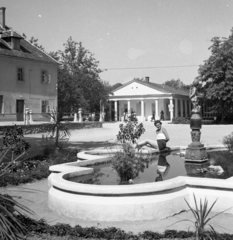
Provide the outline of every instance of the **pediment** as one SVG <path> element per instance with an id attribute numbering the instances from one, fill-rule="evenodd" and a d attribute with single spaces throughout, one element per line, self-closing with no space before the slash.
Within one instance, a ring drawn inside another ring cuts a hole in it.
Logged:
<path id="1" fill-rule="evenodd" d="M 147 86 L 144 85 L 137 82 L 133 82 L 129 84 L 125 86 L 124 86 L 119 89 L 115 91 L 114 92 L 114 96 L 122 96 L 129 95 L 127 96 L 136 95 L 141 95 L 154 94 L 163 95 L 164 93 L 154 88 Z"/>

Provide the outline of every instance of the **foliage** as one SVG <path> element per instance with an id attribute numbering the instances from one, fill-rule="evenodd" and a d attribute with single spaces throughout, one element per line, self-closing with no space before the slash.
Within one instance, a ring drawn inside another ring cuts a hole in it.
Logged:
<path id="1" fill-rule="evenodd" d="M 17 185 L 32 182 L 36 180 L 40 180 L 48 177 L 50 174 L 49 168 L 51 165 L 77 161 L 77 151 L 69 151 L 65 149 L 61 146 L 57 154 L 54 154 L 54 147 L 50 146 L 48 142 L 44 150 L 44 155 L 40 156 L 35 156 L 32 158 L 26 159 L 23 161 L 18 161 L 12 164 L 10 168 L 6 170 L 2 176 L 0 176 L 0 187 L 4 187 L 8 185 Z M 7 163 L 2 163 L 0 166 L 1 169 L 4 169 Z"/>
<path id="2" fill-rule="evenodd" d="M 82 227 L 79 225 L 72 227 L 67 224 L 62 224 L 58 223 L 58 224 L 52 226 L 47 224 L 43 219 L 37 221 L 32 219 L 25 216 L 19 215 L 18 219 L 22 224 L 27 225 L 30 232 L 28 236 L 33 235 L 37 235 L 44 239 L 46 234 L 46 239 L 50 239 L 49 236 L 56 236 L 58 237 L 63 236 L 67 236 L 67 239 L 111 239 L 120 239 L 118 240 L 127 239 L 135 240 L 144 239 L 148 240 L 161 239 L 182 239 L 189 239 L 193 236 L 193 232 L 180 231 L 172 230 L 167 230 L 163 233 L 159 233 L 151 231 L 145 231 L 142 233 L 134 234 L 131 232 L 125 232 L 125 231 L 115 227 L 100 228 L 98 227 Z M 228 240 L 232 239 L 233 235 L 227 234 L 218 234 L 218 239 L 221 240 L 221 239 Z"/>
<path id="3" fill-rule="evenodd" d="M 20 222 L 17 218 L 17 216 L 23 216 L 21 212 L 24 212 L 32 214 L 33 213 L 29 209 L 15 201 L 11 196 L 3 194 L 0 194 L 0 239 L 5 240 L 14 240 L 23 239 L 23 234 L 27 233 L 27 229 L 25 225 Z"/>
<path id="4" fill-rule="evenodd" d="M 190 118 L 186 117 L 176 117 L 172 119 L 172 123 L 175 124 L 190 124 Z M 202 119 L 202 125 L 209 125 L 214 124 L 216 123 L 214 119 L 213 120 L 211 119 Z"/>
<path id="5" fill-rule="evenodd" d="M 122 124 L 119 125 L 120 131 L 118 132 L 117 139 L 119 141 L 122 143 L 126 143 L 127 142 L 131 143 L 135 143 L 137 138 L 138 139 L 139 139 L 141 135 L 145 132 L 145 130 L 142 123 L 138 124 L 137 118 L 133 118 L 131 122 L 131 118 L 130 116 L 129 121 L 126 121 L 126 125 Z"/>
<path id="6" fill-rule="evenodd" d="M 129 181 L 130 179 L 134 179 L 139 176 L 139 172 L 143 172 L 146 166 L 148 167 L 148 165 L 151 159 L 151 154 L 143 154 L 140 152 L 136 154 L 135 155 L 135 150 L 133 146 L 132 146 L 128 143 L 124 143 L 121 145 L 122 149 L 122 150 L 117 151 L 113 156 L 111 160 L 111 165 L 112 167 L 117 173 L 120 178 L 121 182 L 124 181 Z"/>
<path id="7" fill-rule="evenodd" d="M 3 136 L 3 147 L 1 148 L 0 157 L 0 162 L 1 164 L 4 160 L 6 163 L 3 169 L 1 169 L 0 173 L 0 177 L 4 175 L 12 166 L 12 165 L 24 155 L 26 154 L 30 147 L 30 144 L 23 139 L 23 132 L 22 128 L 15 125 L 16 126 L 10 127 L 9 127 L 4 131 Z"/>
<path id="8" fill-rule="evenodd" d="M 226 116 L 233 113 L 233 53 L 232 55 L 233 47 L 233 28 L 229 37 L 220 39 L 219 37 L 215 37 L 211 40 L 212 44 L 209 49 L 210 49 L 212 54 L 208 59 L 204 61 L 204 64 L 200 66 L 199 70 L 199 74 L 197 78 L 202 84 L 202 89 L 205 94 L 205 99 L 209 100 L 210 99 L 213 105 L 213 107 L 209 109 L 215 113 L 221 114 L 221 124 L 225 121 Z"/>
<path id="9" fill-rule="evenodd" d="M 186 199 L 184 199 L 186 203 L 191 211 L 195 219 L 195 222 L 192 221 L 188 219 L 181 220 L 169 226 L 171 226 L 179 222 L 188 221 L 194 223 L 195 233 L 194 232 L 195 238 L 197 240 L 201 240 L 208 239 L 212 240 L 213 239 L 225 239 L 221 237 L 221 234 L 217 233 L 212 225 L 208 224 L 210 220 L 230 209 L 230 208 L 218 213 L 211 217 L 209 216 L 211 212 L 212 209 L 217 201 L 217 198 L 208 209 L 208 202 L 205 198 L 204 202 L 204 204 L 200 198 L 200 204 L 198 208 L 198 206 L 196 198 L 194 194 L 193 193 L 194 198 L 195 208 L 192 208 Z M 206 227 L 209 225 L 209 228 Z"/>
<path id="10" fill-rule="evenodd" d="M 29 150 L 30 146 L 30 144 L 24 140 L 23 139 L 23 132 L 22 128 L 15 125 L 16 126 L 11 127 L 7 127 L 3 133 L 3 146 L 0 157 L 0 162 L 2 162 L 6 157 L 7 159 L 7 154 L 10 153 L 10 159 L 7 160 L 15 161 L 22 156 Z"/>
<path id="11" fill-rule="evenodd" d="M 232 133 L 228 135 L 223 138 L 223 143 L 227 148 L 230 152 L 233 152 L 233 131 Z"/>
<path id="12" fill-rule="evenodd" d="M 22 234 L 26 233 L 28 229 L 17 220 L 16 215 L 22 215 L 21 210 L 28 213 L 32 213 L 30 210 L 20 204 L 11 197 L 4 194 L 0 194 L 0 239 L 7 240 L 14 240 L 22 238 Z M 19 158 L 23 156 L 30 147 L 29 143 L 23 140 L 23 133 L 22 128 L 16 126 L 8 128 L 4 131 L 3 140 L 3 146 L 1 150 L 0 157 L 0 162 L 3 166 L 0 170 L 0 178 L 6 176 L 7 172 L 12 170 L 13 166 Z M 8 158 L 8 153 L 10 153 L 10 158 Z"/>
<path id="13" fill-rule="evenodd" d="M 176 81 L 175 79 L 167 80 L 165 83 L 164 81 L 164 85 L 169 86 L 173 88 L 178 89 L 189 90 L 190 86 L 191 85 L 186 85 L 178 78 Z"/>
<path id="14" fill-rule="evenodd" d="M 50 113 L 48 113 L 48 115 L 52 120 L 50 124 L 48 125 L 47 132 L 50 136 L 51 137 L 53 138 L 55 134 L 55 146 L 57 149 L 59 141 L 60 140 L 68 140 L 70 136 L 71 135 L 69 130 L 67 126 L 63 123 L 62 123 L 61 119 L 56 110 L 54 110 Z"/>
<path id="15" fill-rule="evenodd" d="M 77 112 L 79 108 L 83 108 L 84 111 L 96 112 L 100 110 L 100 99 L 104 105 L 107 103 L 108 95 L 111 91 L 111 87 L 108 83 L 101 80 L 99 74 L 103 71 L 98 67 L 99 63 L 91 52 L 84 48 L 81 42 L 77 43 L 70 37 L 64 45 L 64 51 L 58 51 L 55 53 L 50 53 L 50 55 L 62 63 L 61 67 L 58 72 L 58 102 L 59 112 Z"/>

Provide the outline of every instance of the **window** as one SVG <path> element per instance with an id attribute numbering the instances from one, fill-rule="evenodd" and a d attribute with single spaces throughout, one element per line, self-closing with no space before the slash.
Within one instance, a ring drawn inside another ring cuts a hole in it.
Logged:
<path id="1" fill-rule="evenodd" d="M 50 108 L 49 103 L 48 101 L 42 101 L 42 107 L 41 112 L 44 113 L 50 112 Z"/>
<path id="2" fill-rule="evenodd" d="M 48 75 L 48 72 L 44 70 L 41 72 L 41 82 L 44 83 L 50 83 L 50 75 Z"/>
<path id="3" fill-rule="evenodd" d="M 17 80 L 19 81 L 23 81 L 24 80 L 23 77 L 23 68 L 17 68 Z"/>
<path id="4" fill-rule="evenodd" d="M 5 113 L 3 111 L 3 95 L 0 95 L 0 114 L 1 114 Z"/>

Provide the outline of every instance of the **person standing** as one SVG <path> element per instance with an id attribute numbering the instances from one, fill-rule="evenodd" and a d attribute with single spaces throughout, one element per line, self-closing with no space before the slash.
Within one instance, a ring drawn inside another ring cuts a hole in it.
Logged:
<path id="1" fill-rule="evenodd" d="M 161 110 L 160 115 L 160 121 L 164 121 L 165 120 L 164 116 L 164 112 L 165 111 Z"/>

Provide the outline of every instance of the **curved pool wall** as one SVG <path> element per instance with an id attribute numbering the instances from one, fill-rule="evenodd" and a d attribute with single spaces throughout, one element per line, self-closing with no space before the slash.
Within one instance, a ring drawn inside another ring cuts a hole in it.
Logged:
<path id="1" fill-rule="evenodd" d="M 51 174 L 48 179 L 50 187 L 48 195 L 48 203 L 50 208 L 62 215 L 85 220 L 108 221 L 127 221 L 158 220 L 171 216 L 184 210 L 188 210 L 188 207 L 184 200 L 184 197 L 192 207 L 195 207 L 193 195 L 194 193 L 199 202 L 199 199 L 207 199 L 209 204 L 214 202 L 218 198 L 213 210 L 215 212 L 220 212 L 229 209 L 225 212 L 233 214 L 233 184 L 233 177 L 225 180 L 221 179 L 217 179 L 189 177 L 178 177 L 161 182 L 151 183 L 146 183 L 135 185 L 97 185 L 85 184 L 68 181 L 67 179 L 81 175 L 87 174 L 92 172 L 92 168 L 88 166 L 97 162 L 101 163 L 107 161 L 110 157 L 108 153 L 105 149 L 97 149 L 92 151 L 78 153 L 78 157 L 86 160 L 77 162 L 55 165 L 50 167 Z M 223 146 L 209 146 L 210 149 L 222 147 Z M 185 149 L 185 147 L 175 147 L 171 149 Z"/>

